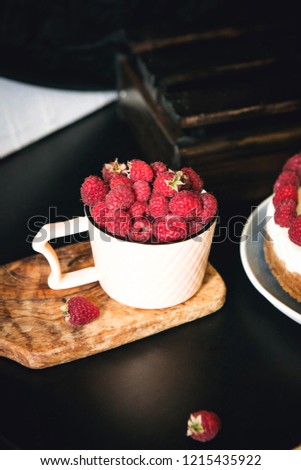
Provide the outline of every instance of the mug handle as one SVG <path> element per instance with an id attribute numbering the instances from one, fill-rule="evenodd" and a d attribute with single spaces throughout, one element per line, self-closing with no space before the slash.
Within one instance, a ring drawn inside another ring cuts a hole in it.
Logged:
<path id="1" fill-rule="evenodd" d="M 67 273 L 62 273 L 59 260 L 55 251 L 48 241 L 54 238 L 64 237 L 66 234 L 70 235 L 88 230 L 89 226 L 89 222 L 87 217 L 80 217 L 70 220 L 45 224 L 35 236 L 32 243 L 32 248 L 36 251 L 44 255 L 50 266 L 51 272 L 48 278 L 48 284 L 51 289 L 66 289 L 86 284 L 97 281 L 98 277 L 95 266 L 85 268 L 75 271 Z"/>

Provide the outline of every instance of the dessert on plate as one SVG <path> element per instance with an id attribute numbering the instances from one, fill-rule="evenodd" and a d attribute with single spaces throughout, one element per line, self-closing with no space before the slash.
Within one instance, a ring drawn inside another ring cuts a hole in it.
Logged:
<path id="1" fill-rule="evenodd" d="M 264 244 L 264 252 L 265 258 L 272 272 L 284 290 L 297 301 L 301 303 L 301 152 L 289 158 L 283 167 L 282 171 L 275 182 L 273 189 L 273 195 L 269 203 L 267 210 L 266 238 Z"/>

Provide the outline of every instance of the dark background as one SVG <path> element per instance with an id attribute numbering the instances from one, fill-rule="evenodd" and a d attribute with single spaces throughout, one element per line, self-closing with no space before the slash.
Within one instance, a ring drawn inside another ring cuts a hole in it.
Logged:
<path id="1" fill-rule="evenodd" d="M 227 301 L 220 311 L 194 322 L 89 358 L 43 370 L 30 370 L 8 359 L 0 358 L 0 377 L 1 391 L 0 448 L 14 449 L 291 449 L 301 442 L 300 428 L 301 410 L 300 326 L 277 310 L 255 290 L 245 275 L 239 256 L 239 237 L 230 222 L 232 216 L 240 216 L 243 223 L 259 200 L 230 201 L 226 193 L 219 200 L 221 225 L 229 227 L 231 238 L 213 245 L 210 260 L 225 280 L 227 287 Z M 289 2 L 273 5 L 263 2 L 206 1 L 114 2 L 2 1 L 0 75 L 40 84 L 83 89 L 105 89 L 115 87 L 115 52 L 126 47 L 129 36 L 137 38 L 154 27 L 164 30 L 166 34 L 175 29 L 182 32 L 209 27 L 227 20 L 231 23 L 267 20 L 272 16 L 292 19 L 293 13 Z M 31 246 L 25 239 L 32 234 L 28 225 L 31 216 L 49 217 L 49 207 L 57 207 L 57 216 L 72 217 L 83 214 L 79 188 L 85 176 L 99 172 L 103 163 L 117 156 L 122 160 L 144 156 L 114 104 L 0 161 L 0 207 L 1 219 L 0 244 L 0 263 L 4 264 L 33 254 Z M 201 408 L 211 409 L 221 416 L 222 432 L 208 444 L 200 444 L 186 437 L 186 424 L 190 413 Z"/>
<path id="2" fill-rule="evenodd" d="M 101 89 L 114 88 L 116 84 L 115 59 L 117 53 L 126 52 L 131 42 L 155 34 L 171 35 L 204 30 L 224 25 L 249 24 L 277 21 L 294 21 L 298 27 L 297 3 L 291 0 L 276 2 L 267 1 L 205 0 L 108 0 L 0 0 L 0 75 L 42 85 L 81 89 Z"/>
<path id="3" fill-rule="evenodd" d="M 255 290 L 245 275 L 239 256 L 239 236 L 230 222 L 232 216 L 240 216 L 242 226 L 253 207 L 262 201 L 229 202 L 226 194 L 219 201 L 222 226 L 229 226 L 229 239 L 213 245 L 210 260 L 222 276 L 227 286 L 227 299 L 223 308 L 212 315 L 116 349 L 67 364 L 43 370 L 30 370 L 8 359 L 0 358 L 0 375 L 2 408 L 0 426 L 0 448 L 13 449 L 288 449 L 300 444 L 300 403 L 301 381 L 300 358 L 300 326 L 277 310 Z M 3 160 L 0 164 L 0 206 L 2 218 L 0 264 L 34 254 L 26 238 L 33 233 L 28 228 L 28 221 L 33 215 L 48 219 L 50 206 L 57 207 L 57 215 L 71 217 L 84 214 L 79 194 L 80 185 L 85 175 L 98 172 L 103 163 L 115 155 L 127 159 L 135 155 L 143 156 L 125 123 L 120 120 L 114 104 L 79 122 Z M 190 412 L 201 408 L 210 409 L 219 414 L 223 424 L 222 432 L 212 441 L 206 444 L 200 444 L 186 437 L 186 425 Z M 52 216 L 51 221 L 60 219 Z"/>

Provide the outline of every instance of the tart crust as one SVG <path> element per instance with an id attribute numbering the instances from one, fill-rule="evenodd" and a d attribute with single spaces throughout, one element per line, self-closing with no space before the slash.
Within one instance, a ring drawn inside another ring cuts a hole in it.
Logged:
<path id="1" fill-rule="evenodd" d="M 283 289 L 292 297 L 299 302 L 301 302 L 301 275 L 297 273 L 291 272 L 287 270 L 284 262 L 278 258 L 275 252 L 274 248 L 274 244 L 267 233 L 264 244 L 264 252 L 265 258 L 273 274 L 276 278 Z"/>

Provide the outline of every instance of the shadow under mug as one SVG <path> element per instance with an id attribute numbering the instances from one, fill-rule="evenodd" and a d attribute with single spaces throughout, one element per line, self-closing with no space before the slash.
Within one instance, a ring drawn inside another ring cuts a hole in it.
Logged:
<path id="1" fill-rule="evenodd" d="M 202 230 L 192 237 L 184 240 L 171 243 L 139 243 L 117 238 L 101 230 L 95 223 L 87 211 L 85 216 L 61 222 L 55 222 L 44 225 L 36 235 L 32 244 L 34 250 L 44 255 L 49 263 L 51 271 L 48 280 L 49 287 L 53 289 L 67 289 L 98 281 L 105 292 L 113 299 L 123 304 L 133 307 L 147 309 L 167 308 L 181 303 L 192 297 L 201 287 L 205 273 L 216 223 L 215 217 Z M 52 239 L 78 233 L 88 231 L 94 262 L 94 266 L 67 273 L 62 273 L 59 261 L 55 251 L 48 242 Z"/>

